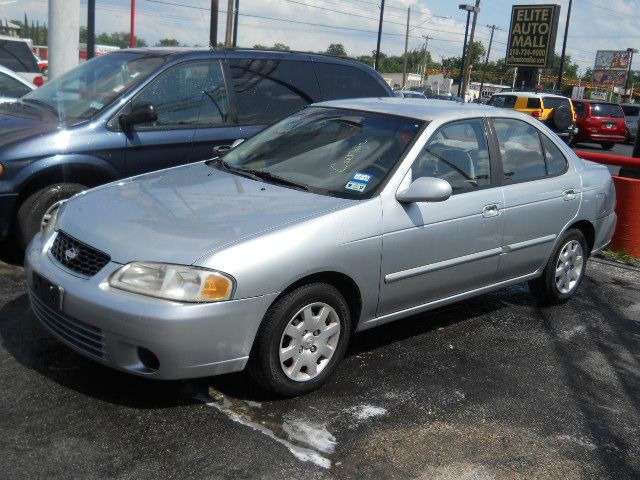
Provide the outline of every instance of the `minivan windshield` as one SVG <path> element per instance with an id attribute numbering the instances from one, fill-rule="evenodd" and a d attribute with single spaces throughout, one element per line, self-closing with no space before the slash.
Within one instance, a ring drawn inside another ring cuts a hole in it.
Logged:
<path id="1" fill-rule="evenodd" d="M 355 110 L 318 107 L 312 107 L 303 110 L 273 125 L 235 148 L 213 165 L 267 182 L 278 183 L 316 193 L 347 198 L 368 198 L 374 194 L 397 163 L 419 132 L 424 122 L 409 118 Z"/>
<path id="2" fill-rule="evenodd" d="M 122 51 L 101 55 L 84 63 L 21 98 L 23 104 L 44 110 L 55 115 L 60 123 L 68 126 L 92 119 L 122 95 L 146 78 L 164 63 L 165 56 L 147 53 Z"/>

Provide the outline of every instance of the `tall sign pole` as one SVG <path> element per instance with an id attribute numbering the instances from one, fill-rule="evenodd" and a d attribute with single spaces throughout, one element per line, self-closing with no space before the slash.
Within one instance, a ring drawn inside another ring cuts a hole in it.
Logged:
<path id="1" fill-rule="evenodd" d="M 211 0 L 210 19 L 210 35 L 209 42 L 210 48 L 217 48 L 217 28 L 218 20 L 219 4 L 219 0 Z"/>
<path id="2" fill-rule="evenodd" d="M 95 56 L 95 0 L 88 0 L 87 9 L 87 61 Z"/>
<path id="3" fill-rule="evenodd" d="M 385 0 L 381 0 L 379 23 L 376 52 L 375 57 L 374 64 L 374 68 L 376 71 L 378 70 L 381 39 L 383 21 L 384 13 Z"/>
<path id="4" fill-rule="evenodd" d="M 131 0 L 130 22 L 130 48 L 134 48 L 135 46 L 135 8 L 136 0 Z"/>
<path id="5" fill-rule="evenodd" d="M 476 0 L 473 19 L 472 26 L 469 38 L 469 43 L 467 49 L 467 53 L 465 58 L 464 67 L 464 75 L 462 81 L 461 95 L 460 96 L 464 101 L 465 95 L 468 88 L 468 82 L 470 74 L 470 62 L 473 55 L 473 42 L 475 30 L 477 19 L 480 9 L 480 0 Z"/>
<path id="6" fill-rule="evenodd" d="M 238 22 L 239 12 L 239 6 L 240 0 L 235 0 L 235 11 L 234 16 L 233 37 L 233 47 L 237 47 Z"/>
<path id="7" fill-rule="evenodd" d="M 225 47 L 232 47 L 233 29 L 233 24 L 234 0 L 228 0 L 227 14 L 226 29 L 225 43 Z"/>
<path id="8" fill-rule="evenodd" d="M 405 38 L 404 60 L 403 71 L 403 77 L 402 88 L 404 89 L 406 85 L 407 77 L 407 73 L 408 51 L 408 40 L 409 34 L 410 12 L 411 10 L 409 6 L 407 13 L 406 33 Z"/>
<path id="9" fill-rule="evenodd" d="M 567 40 L 570 21 L 572 4 L 572 0 L 569 0 L 568 10 L 567 15 L 564 36 L 561 56 L 557 83 L 557 87 L 558 91 L 562 91 L 562 82 L 565 59 L 565 57 Z"/>

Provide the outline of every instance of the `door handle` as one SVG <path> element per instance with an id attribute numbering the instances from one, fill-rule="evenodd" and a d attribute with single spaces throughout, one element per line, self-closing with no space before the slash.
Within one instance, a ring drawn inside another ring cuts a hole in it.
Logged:
<path id="1" fill-rule="evenodd" d="M 499 205 L 497 204 L 491 204 L 483 207 L 482 213 L 483 217 L 488 218 L 495 217 L 499 215 L 500 215 Z"/>
<path id="2" fill-rule="evenodd" d="M 576 190 L 572 188 L 564 190 L 563 195 L 563 199 L 566 201 L 574 200 L 577 196 Z"/>
<path id="3" fill-rule="evenodd" d="M 231 145 L 218 145 L 213 148 L 213 154 L 217 156 L 223 155 L 227 152 L 232 148 Z"/>

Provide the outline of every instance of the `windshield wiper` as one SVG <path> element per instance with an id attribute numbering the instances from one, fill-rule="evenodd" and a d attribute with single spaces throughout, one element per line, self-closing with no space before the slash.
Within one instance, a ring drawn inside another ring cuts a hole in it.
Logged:
<path id="1" fill-rule="evenodd" d="M 21 103 L 25 103 L 32 104 L 37 106 L 42 107 L 50 112 L 57 118 L 59 117 L 59 114 L 56 108 L 45 102 L 37 99 L 26 98 L 22 98 L 24 99 L 21 99 Z"/>
<path id="2" fill-rule="evenodd" d="M 265 180 L 271 183 L 293 187 L 301 190 L 308 191 L 308 186 L 293 182 L 263 170 L 242 168 L 233 166 L 219 157 L 218 157 L 206 162 L 207 165 L 220 166 L 226 170 L 231 171 L 238 174 L 258 181 Z"/>

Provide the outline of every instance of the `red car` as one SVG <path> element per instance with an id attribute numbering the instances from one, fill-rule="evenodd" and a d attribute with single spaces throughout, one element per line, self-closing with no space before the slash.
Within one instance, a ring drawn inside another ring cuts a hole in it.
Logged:
<path id="1" fill-rule="evenodd" d="M 621 107 L 617 104 L 600 101 L 580 100 L 572 100 L 577 118 L 578 134 L 573 138 L 572 147 L 578 143 L 583 142 L 599 143 L 603 149 L 610 150 L 617 143 L 624 143 L 627 138 L 627 130 L 624 112 Z"/>

